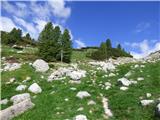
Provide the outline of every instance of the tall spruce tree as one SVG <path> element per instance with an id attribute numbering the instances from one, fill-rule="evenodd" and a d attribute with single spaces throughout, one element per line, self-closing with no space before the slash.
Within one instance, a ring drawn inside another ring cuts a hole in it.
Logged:
<path id="1" fill-rule="evenodd" d="M 107 54 L 107 58 L 111 57 L 112 55 L 112 46 L 111 41 L 112 40 L 108 39 L 106 41 L 106 46 Z"/>
<path id="2" fill-rule="evenodd" d="M 56 44 L 54 40 L 55 37 L 53 33 L 54 33 L 54 31 L 53 26 L 51 22 L 48 22 L 45 26 L 41 33 L 40 32 L 39 39 L 39 46 L 38 44 L 39 49 L 39 53 L 40 57 L 47 61 L 55 61 L 56 52 L 55 50 Z"/>
<path id="3" fill-rule="evenodd" d="M 68 30 L 66 28 L 63 33 L 59 39 L 59 50 L 58 48 L 59 51 L 57 55 L 57 59 L 58 59 L 62 62 L 68 62 L 66 63 L 70 62 L 72 50 L 72 43 L 70 35 Z"/>
<path id="4" fill-rule="evenodd" d="M 122 48 L 120 44 L 118 44 L 117 47 L 117 49 L 122 50 Z"/>
<path id="5" fill-rule="evenodd" d="M 13 28 L 9 34 L 9 42 L 8 40 L 9 44 L 12 44 L 10 45 L 18 43 L 22 40 L 22 31 L 19 29 Z"/>

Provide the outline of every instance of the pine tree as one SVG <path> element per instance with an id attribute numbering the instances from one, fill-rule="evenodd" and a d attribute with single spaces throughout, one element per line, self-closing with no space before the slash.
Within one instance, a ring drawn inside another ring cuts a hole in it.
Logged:
<path id="1" fill-rule="evenodd" d="M 111 41 L 112 40 L 108 39 L 106 41 L 106 45 L 107 49 L 111 49 L 112 48 Z"/>
<path id="2" fill-rule="evenodd" d="M 100 53 L 100 59 L 102 60 L 106 59 L 107 55 L 107 48 L 106 43 L 102 42 L 99 49 Z"/>
<path id="3" fill-rule="evenodd" d="M 59 39 L 59 51 L 57 55 L 57 59 L 60 59 L 62 63 L 63 62 L 70 62 L 72 50 L 72 43 L 71 38 L 69 34 L 69 32 L 66 28 L 63 33 Z"/>
<path id="4" fill-rule="evenodd" d="M 118 44 L 117 47 L 117 49 L 122 50 L 122 48 L 120 44 Z"/>
<path id="5" fill-rule="evenodd" d="M 10 45 L 17 43 L 19 43 L 22 39 L 22 31 L 19 29 L 13 28 L 9 34 L 9 44 L 12 44 Z"/>
<path id="6" fill-rule="evenodd" d="M 106 40 L 106 45 L 107 55 L 107 59 L 111 57 L 112 55 L 112 47 L 111 40 L 109 39 Z"/>
<path id="7" fill-rule="evenodd" d="M 54 35 L 54 31 L 53 26 L 51 22 L 48 22 L 45 26 L 43 30 L 40 34 L 39 39 L 39 53 L 40 57 L 47 61 L 55 61 L 56 51 L 56 44 L 54 40 L 55 36 Z"/>

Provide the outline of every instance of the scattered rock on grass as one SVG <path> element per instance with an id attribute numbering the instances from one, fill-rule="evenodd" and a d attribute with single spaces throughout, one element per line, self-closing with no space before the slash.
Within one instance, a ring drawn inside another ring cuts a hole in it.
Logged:
<path id="1" fill-rule="evenodd" d="M 4 71 L 11 71 L 21 68 L 21 64 L 19 63 L 6 63 L 6 66 L 4 67 Z"/>
<path id="2" fill-rule="evenodd" d="M 86 91 L 79 91 L 76 96 L 77 97 L 81 99 L 85 98 L 86 97 L 90 97 L 91 95 Z"/>
<path id="3" fill-rule="evenodd" d="M 154 103 L 154 100 L 141 100 L 140 102 L 142 106 L 146 106 L 151 104 Z"/>
<path id="4" fill-rule="evenodd" d="M 19 103 L 15 104 L 14 105 L 7 108 L 3 110 L 1 110 L 0 115 L 2 120 L 9 120 L 23 113 L 29 109 L 30 109 L 34 107 L 34 104 L 32 103 L 30 99 L 25 99 L 25 100 Z"/>
<path id="5" fill-rule="evenodd" d="M 142 77 L 138 77 L 137 80 L 140 81 L 144 80 L 144 78 Z"/>
<path id="6" fill-rule="evenodd" d="M 6 105 L 8 103 L 8 99 L 2 99 L 4 100 L 0 100 L 0 105 L 3 105 L 1 104 Z"/>
<path id="7" fill-rule="evenodd" d="M 95 101 L 91 100 L 90 101 L 89 100 L 87 104 L 90 105 L 95 105 L 97 103 Z"/>
<path id="8" fill-rule="evenodd" d="M 124 78 L 120 78 L 119 80 L 118 78 L 118 82 L 122 85 L 125 86 L 129 86 L 131 83 L 128 79 Z"/>
<path id="9" fill-rule="evenodd" d="M 121 89 L 119 90 L 123 90 L 124 91 L 128 90 L 128 87 L 123 86 L 119 88 Z"/>
<path id="10" fill-rule="evenodd" d="M 110 117 L 114 116 L 113 115 L 111 111 L 108 107 L 108 99 L 104 97 L 103 96 L 102 101 L 105 114 L 105 116 L 106 118 Z"/>
<path id="11" fill-rule="evenodd" d="M 40 86 L 36 83 L 34 83 L 27 89 L 31 92 L 37 94 L 42 92 L 42 90 Z"/>
<path id="12" fill-rule="evenodd" d="M 146 93 L 146 97 L 148 98 L 152 96 L 151 93 Z"/>
<path id="13" fill-rule="evenodd" d="M 27 99 L 30 99 L 30 94 L 28 93 L 22 93 L 24 94 L 19 94 L 11 97 L 10 101 L 14 102 L 12 103 L 15 104 L 19 103 Z"/>
<path id="14" fill-rule="evenodd" d="M 41 72 L 46 72 L 49 68 L 49 67 L 48 63 L 41 59 L 37 59 L 32 65 L 36 70 L 36 71 Z"/>
<path id="15" fill-rule="evenodd" d="M 87 117 L 85 115 L 79 114 L 81 115 L 77 115 L 74 119 L 75 120 L 87 120 Z"/>
<path id="16" fill-rule="evenodd" d="M 28 87 L 25 85 L 19 85 L 18 87 L 17 85 L 16 91 L 22 91 L 26 89 Z"/>

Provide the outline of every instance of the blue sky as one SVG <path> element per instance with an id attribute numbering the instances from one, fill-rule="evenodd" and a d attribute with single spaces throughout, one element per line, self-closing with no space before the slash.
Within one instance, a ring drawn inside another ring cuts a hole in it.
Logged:
<path id="1" fill-rule="evenodd" d="M 108 38 L 112 39 L 111 40 L 114 47 L 119 43 L 128 51 L 130 52 L 137 58 L 145 56 L 151 52 L 155 51 L 160 49 L 160 2 L 92 2 L 76 2 L 74 1 L 70 2 L 66 2 L 62 0 L 52 0 L 54 1 L 28 2 L 2 2 L 1 30 L 10 31 L 14 27 L 21 28 L 24 33 L 29 32 L 33 38 L 37 38 L 40 32 L 43 28 L 47 21 L 52 21 L 53 26 L 60 25 L 62 32 L 66 27 L 70 30 L 73 41 L 73 46 L 77 48 L 87 46 L 99 46 L 101 42 L 106 40 Z"/>

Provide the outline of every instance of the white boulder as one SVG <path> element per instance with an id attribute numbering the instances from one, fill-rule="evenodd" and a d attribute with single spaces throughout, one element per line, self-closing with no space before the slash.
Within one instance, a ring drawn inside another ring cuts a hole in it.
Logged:
<path id="1" fill-rule="evenodd" d="M 148 98 L 152 96 L 151 93 L 146 93 L 146 97 Z"/>
<path id="2" fill-rule="evenodd" d="M 97 103 L 95 101 L 91 100 L 90 101 L 89 100 L 87 104 L 90 105 L 95 105 Z"/>
<path id="3" fill-rule="evenodd" d="M 142 106 L 146 106 L 151 104 L 154 103 L 154 100 L 141 100 L 140 102 Z"/>
<path id="4" fill-rule="evenodd" d="M 119 80 L 118 78 L 118 82 L 122 85 L 125 86 L 129 86 L 131 83 L 132 82 L 125 78 L 120 78 Z"/>
<path id="5" fill-rule="evenodd" d="M 19 85 L 18 87 L 17 85 L 16 91 L 22 91 L 26 89 L 28 87 L 25 85 Z"/>
<path id="6" fill-rule="evenodd" d="M 129 72 L 125 74 L 125 77 L 130 77 L 132 73 L 130 70 Z"/>
<path id="7" fill-rule="evenodd" d="M 34 83 L 31 85 L 30 86 L 28 89 L 30 92 L 37 94 L 42 92 L 42 90 L 40 86 L 36 83 Z"/>
<path id="8" fill-rule="evenodd" d="M 87 117 L 85 115 L 79 114 L 81 115 L 77 115 L 74 119 L 75 120 L 87 120 Z"/>
<path id="9" fill-rule="evenodd" d="M 128 87 L 123 86 L 119 88 L 121 89 L 119 90 L 123 90 L 124 91 L 128 90 Z"/>
<path id="10" fill-rule="evenodd" d="M 85 98 L 86 97 L 90 97 L 91 95 L 86 91 L 79 91 L 76 96 L 77 97 L 81 99 Z"/>
<path id="11" fill-rule="evenodd" d="M 49 67 L 48 63 L 41 59 L 37 59 L 32 65 L 36 70 L 36 71 L 41 72 L 46 72 L 49 68 Z"/>
<path id="12" fill-rule="evenodd" d="M 144 78 L 142 77 L 138 77 L 137 80 L 140 81 L 144 80 Z"/>

